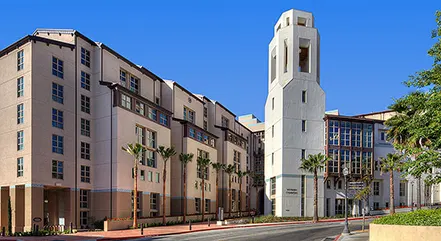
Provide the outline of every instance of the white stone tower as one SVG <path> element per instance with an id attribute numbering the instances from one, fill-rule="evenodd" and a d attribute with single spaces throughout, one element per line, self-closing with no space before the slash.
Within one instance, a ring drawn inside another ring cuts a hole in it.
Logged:
<path id="1" fill-rule="evenodd" d="M 313 174 L 302 172 L 299 168 L 302 157 L 324 151 L 324 130 L 325 94 L 320 85 L 320 40 L 318 31 L 314 26 L 314 19 L 312 13 L 292 9 L 283 13 L 274 27 L 274 36 L 269 45 L 269 70 L 268 93 L 265 110 L 265 214 L 273 213 L 277 216 L 313 216 Z M 323 173 L 319 173 L 319 216 L 323 216 L 324 212 L 323 205 L 324 194 L 323 187 Z"/>

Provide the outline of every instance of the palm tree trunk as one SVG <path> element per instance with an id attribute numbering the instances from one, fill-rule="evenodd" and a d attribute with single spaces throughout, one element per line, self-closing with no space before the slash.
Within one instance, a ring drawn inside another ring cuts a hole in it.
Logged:
<path id="1" fill-rule="evenodd" d="M 133 228 L 137 228 L 137 192 L 138 188 L 137 177 L 137 171 L 138 169 L 137 160 L 135 160 L 134 171 L 134 184 L 133 201 Z"/>
<path id="2" fill-rule="evenodd" d="M 186 188 L 186 165 L 184 165 L 183 180 L 183 190 L 184 188 L 183 193 L 184 197 L 183 214 L 183 221 L 185 224 L 186 220 L 186 211 L 187 205 Z"/>
<path id="3" fill-rule="evenodd" d="M 166 194 L 166 162 L 164 161 L 163 178 L 163 193 L 162 208 L 161 207 L 163 214 L 163 225 L 166 225 L 166 214 L 165 210 Z"/>
<path id="4" fill-rule="evenodd" d="M 202 222 L 204 221 L 205 207 L 205 180 L 203 175 L 202 178 L 202 199 L 201 203 L 202 213 Z"/>
<path id="5" fill-rule="evenodd" d="M 229 186 L 228 195 L 229 207 L 228 212 L 229 210 L 229 218 L 231 217 L 232 205 L 231 189 L 231 175 L 229 175 Z"/>
<path id="6" fill-rule="evenodd" d="M 314 170 L 314 202 L 313 207 L 314 205 L 314 210 L 313 223 L 319 222 L 318 221 L 318 207 L 317 203 L 318 199 L 318 183 L 317 170 Z"/>
<path id="7" fill-rule="evenodd" d="M 242 190 L 241 192 L 242 188 L 242 176 L 239 181 L 239 203 L 241 203 L 237 206 L 239 206 L 239 216 L 241 216 L 241 212 L 242 200 Z"/>
<path id="8" fill-rule="evenodd" d="M 218 195 L 218 183 L 219 179 L 218 176 L 218 172 L 216 175 L 216 213 L 218 217 L 219 215 L 219 202 L 218 198 L 219 200 Z"/>
<path id="9" fill-rule="evenodd" d="M 394 177 L 393 170 L 390 170 L 390 213 L 391 215 L 395 213 L 394 200 Z"/>

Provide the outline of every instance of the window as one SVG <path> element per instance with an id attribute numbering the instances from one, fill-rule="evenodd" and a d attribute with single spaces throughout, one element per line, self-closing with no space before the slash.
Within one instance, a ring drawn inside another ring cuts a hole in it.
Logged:
<path id="1" fill-rule="evenodd" d="M 351 151 L 347 150 L 340 150 L 340 156 L 341 154 L 340 161 L 340 173 L 343 173 L 343 169 L 346 167 L 350 168 L 349 167 L 349 157 L 350 159 L 349 152 Z"/>
<path id="2" fill-rule="evenodd" d="M 64 140 L 63 136 L 59 136 L 54 134 L 52 136 L 52 152 L 54 153 L 63 154 L 64 152 Z"/>
<path id="3" fill-rule="evenodd" d="M 138 94 L 139 92 L 139 79 L 136 77 L 132 75 L 130 77 L 130 90 L 135 93 Z"/>
<path id="4" fill-rule="evenodd" d="M 23 69 L 24 67 L 24 50 L 20 50 L 22 51 L 18 51 L 17 54 L 17 71 L 19 71 Z"/>
<path id="5" fill-rule="evenodd" d="M 310 40 L 308 39 L 299 38 L 299 56 L 298 54 L 299 61 L 299 72 L 308 73 L 310 73 Z"/>
<path id="6" fill-rule="evenodd" d="M 306 132 L 306 120 L 302 120 L 302 132 Z"/>
<path id="7" fill-rule="evenodd" d="M 198 141 L 202 141 L 202 133 L 201 132 L 197 132 L 197 139 Z"/>
<path id="8" fill-rule="evenodd" d="M 87 50 L 83 48 L 81 48 L 81 64 L 86 65 L 84 66 L 90 67 L 90 51 Z"/>
<path id="9" fill-rule="evenodd" d="M 289 26 L 290 23 L 289 18 L 290 17 L 286 18 L 286 26 Z"/>
<path id="10" fill-rule="evenodd" d="M 404 197 L 406 192 L 406 183 L 402 182 L 400 182 L 400 188 L 399 186 L 400 190 L 400 197 Z"/>
<path id="11" fill-rule="evenodd" d="M 85 142 L 81 142 L 81 158 L 83 159 L 90 160 L 90 144 Z"/>
<path id="12" fill-rule="evenodd" d="M 24 173 L 24 164 L 23 157 L 19 157 L 18 159 L 17 157 L 17 177 L 22 177 Z"/>
<path id="13" fill-rule="evenodd" d="M 88 215 L 89 212 L 87 211 L 81 211 L 80 214 L 80 225 L 83 227 L 87 227 L 89 218 Z"/>
<path id="14" fill-rule="evenodd" d="M 301 151 L 301 160 L 305 159 L 306 157 L 306 151 L 307 150 L 303 149 Z"/>
<path id="15" fill-rule="evenodd" d="M 344 214 L 344 212 L 345 200 L 343 199 L 335 199 L 335 213 L 336 215 L 343 214 Z"/>
<path id="16" fill-rule="evenodd" d="M 81 111 L 86 113 L 90 114 L 90 98 L 86 96 L 82 95 L 81 96 Z"/>
<path id="17" fill-rule="evenodd" d="M 328 125 L 328 135 L 329 141 L 328 139 L 329 145 L 339 145 L 339 133 L 338 135 L 339 127 L 339 121 L 333 120 L 329 120 Z"/>
<path id="18" fill-rule="evenodd" d="M 140 173 L 140 179 L 141 181 L 145 181 L 145 170 L 141 170 Z"/>
<path id="19" fill-rule="evenodd" d="M 85 136 L 90 137 L 90 120 L 85 119 L 81 118 L 81 135 Z"/>
<path id="20" fill-rule="evenodd" d="M 160 98 L 158 97 L 155 98 L 155 103 L 158 105 L 160 105 Z"/>
<path id="21" fill-rule="evenodd" d="M 144 145 L 145 145 L 145 139 L 144 137 L 145 135 L 144 131 L 145 133 L 145 128 L 142 127 L 138 125 L 136 125 L 135 128 L 135 132 L 137 139 L 137 143 Z"/>
<path id="22" fill-rule="evenodd" d="M 222 127 L 230 128 L 229 127 L 229 119 L 223 116 L 221 118 L 221 123 Z"/>
<path id="23" fill-rule="evenodd" d="M 381 161 L 378 160 L 374 161 L 374 163 L 375 166 L 374 167 L 375 171 L 379 171 L 380 169 L 380 162 Z"/>
<path id="24" fill-rule="evenodd" d="M 185 106 L 184 105 L 183 114 L 183 119 L 188 121 L 192 123 L 195 123 L 195 112 L 187 107 Z"/>
<path id="25" fill-rule="evenodd" d="M 302 93 L 302 103 L 306 103 L 307 101 L 307 94 L 306 90 L 303 90 Z"/>
<path id="26" fill-rule="evenodd" d="M 126 87 L 127 83 L 126 85 L 127 81 L 127 72 L 122 70 L 120 70 L 120 84 L 124 87 Z"/>
<path id="27" fill-rule="evenodd" d="M 150 196 L 150 208 L 151 212 L 150 216 L 157 216 L 159 212 L 159 194 L 157 193 L 151 193 Z"/>
<path id="28" fill-rule="evenodd" d="M 153 173 L 150 171 L 148 171 L 148 181 L 151 182 L 153 181 Z"/>
<path id="29" fill-rule="evenodd" d="M 389 203 L 387 202 L 385 202 L 385 208 L 389 208 Z"/>
<path id="30" fill-rule="evenodd" d="M 360 123 L 352 123 L 352 146 L 355 147 L 360 147 L 361 145 L 361 134 L 362 124 Z"/>
<path id="31" fill-rule="evenodd" d="M 208 111 L 207 107 L 204 107 L 204 117 L 208 117 Z"/>
<path id="32" fill-rule="evenodd" d="M 62 104 L 64 103 L 64 87 L 55 83 L 52 83 L 52 98 L 54 101 L 59 103 Z"/>
<path id="33" fill-rule="evenodd" d="M 205 199 L 205 211 L 206 213 L 210 213 L 210 206 L 211 200 L 209 199 Z"/>
<path id="34" fill-rule="evenodd" d="M 138 101 L 136 101 L 135 110 L 138 113 L 142 115 L 144 115 L 145 111 L 144 113 L 145 108 L 144 104 Z"/>
<path id="35" fill-rule="evenodd" d="M 306 26 L 306 18 L 300 17 L 298 17 L 297 20 L 297 25 L 302 26 Z"/>
<path id="36" fill-rule="evenodd" d="M 148 118 L 150 118 L 152 120 L 157 121 L 157 110 L 152 108 L 148 107 Z"/>
<path id="37" fill-rule="evenodd" d="M 200 213 L 201 199 L 199 198 L 195 198 L 195 211 L 196 213 Z"/>
<path id="38" fill-rule="evenodd" d="M 276 195 L 276 179 L 277 178 L 273 177 L 270 179 L 271 185 L 271 195 Z"/>
<path id="39" fill-rule="evenodd" d="M 58 128 L 63 129 L 64 127 L 64 122 L 63 111 L 58 110 L 54 108 L 52 108 L 52 126 Z"/>
<path id="40" fill-rule="evenodd" d="M 284 73 L 287 73 L 288 71 L 288 52 L 289 54 L 288 49 L 288 42 L 287 44 L 288 40 L 286 38 L 284 41 Z"/>
<path id="41" fill-rule="evenodd" d="M 142 209 L 142 204 L 141 200 L 142 196 L 142 192 L 138 191 L 137 193 L 136 200 L 136 207 L 137 217 L 141 217 Z M 132 191 L 131 194 L 131 213 L 132 217 L 134 216 L 133 209 L 135 203 L 134 202 L 134 191 Z"/>
<path id="42" fill-rule="evenodd" d="M 368 173 L 372 172 L 371 171 L 372 161 L 373 160 L 372 157 L 372 152 L 363 152 L 362 155 L 362 164 L 364 168 L 366 168 Z"/>
<path id="43" fill-rule="evenodd" d="M 277 61 L 276 48 L 274 48 L 271 52 L 270 72 L 271 76 L 270 75 L 271 80 L 271 84 L 276 78 L 277 74 Z"/>
<path id="44" fill-rule="evenodd" d="M 344 146 L 350 146 L 350 139 L 351 123 L 349 122 L 343 122 L 345 121 L 341 122 L 341 145 Z"/>
<path id="45" fill-rule="evenodd" d="M 272 165 L 274 165 L 274 153 L 272 153 L 271 160 Z"/>
<path id="46" fill-rule="evenodd" d="M 241 170 L 241 153 L 235 150 L 234 149 L 233 161 L 233 165 L 234 163 L 235 168 L 237 171 Z"/>
<path id="47" fill-rule="evenodd" d="M 18 131 L 17 134 L 17 150 L 19 151 L 24 149 L 24 131 Z"/>
<path id="48" fill-rule="evenodd" d="M 189 135 L 191 138 L 195 138 L 195 130 L 193 128 L 189 128 Z"/>
<path id="49" fill-rule="evenodd" d="M 339 180 L 338 183 L 338 189 L 342 189 L 342 180 Z"/>
<path id="50" fill-rule="evenodd" d="M 272 138 L 274 138 L 274 133 L 275 133 L 274 129 L 274 125 L 272 125 L 272 129 L 271 130 L 272 134 Z"/>
<path id="51" fill-rule="evenodd" d="M 23 124 L 24 122 L 24 106 L 23 104 L 19 104 L 18 106 L 17 104 L 17 124 Z"/>
<path id="52" fill-rule="evenodd" d="M 89 195 L 90 191 L 88 190 L 81 189 L 80 192 L 80 208 L 83 208 L 88 209 L 89 207 Z"/>
<path id="53" fill-rule="evenodd" d="M 155 181 L 156 183 L 160 183 L 160 173 L 156 172 L 155 175 Z"/>
<path id="54" fill-rule="evenodd" d="M 61 60 L 55 57 L 53 57 L 52 60 L 52 73 L 53 75 L 63 79 L 64 77 L 64 71 L 63 66 L 64 62 Z"/>
<path id="55" fill-rule="evenodd" d="M 374 181 L 373 184 L 373 195 L 375 196 L 379 196 L 380 194 L 380 183 L 378 181 Z"/>
<path id="56" fill-rule="evenodd" d="M 121 102 L 122 106 L 126 108 L 131 110 L 132 109 L 131 102 L 131 97 L 127 96 L 128 95 L 121 94 Z"/>
<path id="57" fill-rule="evenodd" d="M 203 123 L 203 128 L 204 130 L 208 130 L 208 124 L 206 120 L 204 120 Z"/>
<path id="58" fill-rule="evenodd" d="M 372 139 L 373 125 L 371 124 L 363 124 L 363 147 L 368 148 L 372 148 Z"/>
<path id="59" fill-rule="evenodd" d="M 165 114 L 161 113 L 160 114 L 160 124 L 166 126 L 168 126 L 168 118 Z"/>
<path id="60" fill-rule="evenodd" d="M 272 98 L 272 110 L 274 110 L 274 106 L 275 102 L 274 104 L 275 100 L 273 96 Z"/>
<path id="61" fill-rule="evenodd" d="M 25 78 L 21 77 L 17 79 L 17 97 L 25 96 L 24 95 L 24 79 Z"/>
<path id="62" fill-rule="evenodd" d="M 361 162 L 360 151 L 352 151 L 351 154 L 351 162 L 352 166 L 351 171 L 352 174 L 360 174 L 361 168 L 360 166 Z"/>
<path id="63" fill-rule="evenodd" d="M 81 165 L 81 182 L 88 183 L 90 183 L 90 167 L 88 166 Z"/>
<path id="64" fill-rule="evenodd" d="M 331 181 L 329 180 L 327 180 L 326 184 L 326 188 L 329 189 L 331 188 Z"/>
<path id="65" fill-rule="evenodd" d="M 339 151 L 336 149 L 330 149 L 328 152 L 328 156 L 332 159 L 328 161 L 328 169 L 329 173 L 338 173 L 338 161 Z"/>
<path id="66" fill-rule="evenodd" d="M 57 179 L 64 179 L 64 163 L 62 161 L 52 160 L 52 178 Z"/>
<path id="67" fill-rule="evenodd" d="M 207 168 L 206 166 L 204 171 L 202 171 L 200 166 L 198 164 L 197 167 L 197 177 L 202 179 L 208 180 L 209 169 L 208 165 Z M 197 150 L 198 154 L 198 157 L 209 158 L 209 153 L 205 151 L 199 149 Z"/>
<path id="68" fill-rule="evenodd" d="M 271 204 L 272 204 L 271 208 L 271 212 L 273 216 L 275 215 L 276 205 L 276 200 L 275 199 L 271 199 Z"/>
<path id="69" fill-rule="evenodd" d="M 82 71 L 81 72 L 81 86 L 82 88 L 90 91 L 90 76 L 89 74 Z"/>

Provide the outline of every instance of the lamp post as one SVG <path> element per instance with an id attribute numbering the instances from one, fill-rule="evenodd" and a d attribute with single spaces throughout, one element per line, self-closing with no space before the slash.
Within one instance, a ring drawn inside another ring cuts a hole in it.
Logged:
<path id="1" fill-rule="evenodd" d="M 345 165 L 345 168 L 343 170 L 344 179 L 345 183 L 345 220 L 343 234 L 348 234 L 350 233 L 348 225 L 348 202 L 347 181 L 347 176 L 349 173 L 349 171 L 347 167 Z"/>
<path id="2" fill-rule="evenodd" d="M 411 184 L 411 211 L 414 211 L 413 204 L 413 192 L 414 186 L 414 182 L 412 179 Z"/>

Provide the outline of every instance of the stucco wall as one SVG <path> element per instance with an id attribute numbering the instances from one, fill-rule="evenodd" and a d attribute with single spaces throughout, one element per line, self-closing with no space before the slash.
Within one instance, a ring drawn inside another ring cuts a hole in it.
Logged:
<path id="1" fill-rule="evenodd" d="M 432 241 L 436 241 L 440 240 L 441 227 L 433 226 L 416 226 L 394 225 L 387 225 L 369 224 L 369 240 L 374 241 L 410 241 L 419 240 Z"/>

